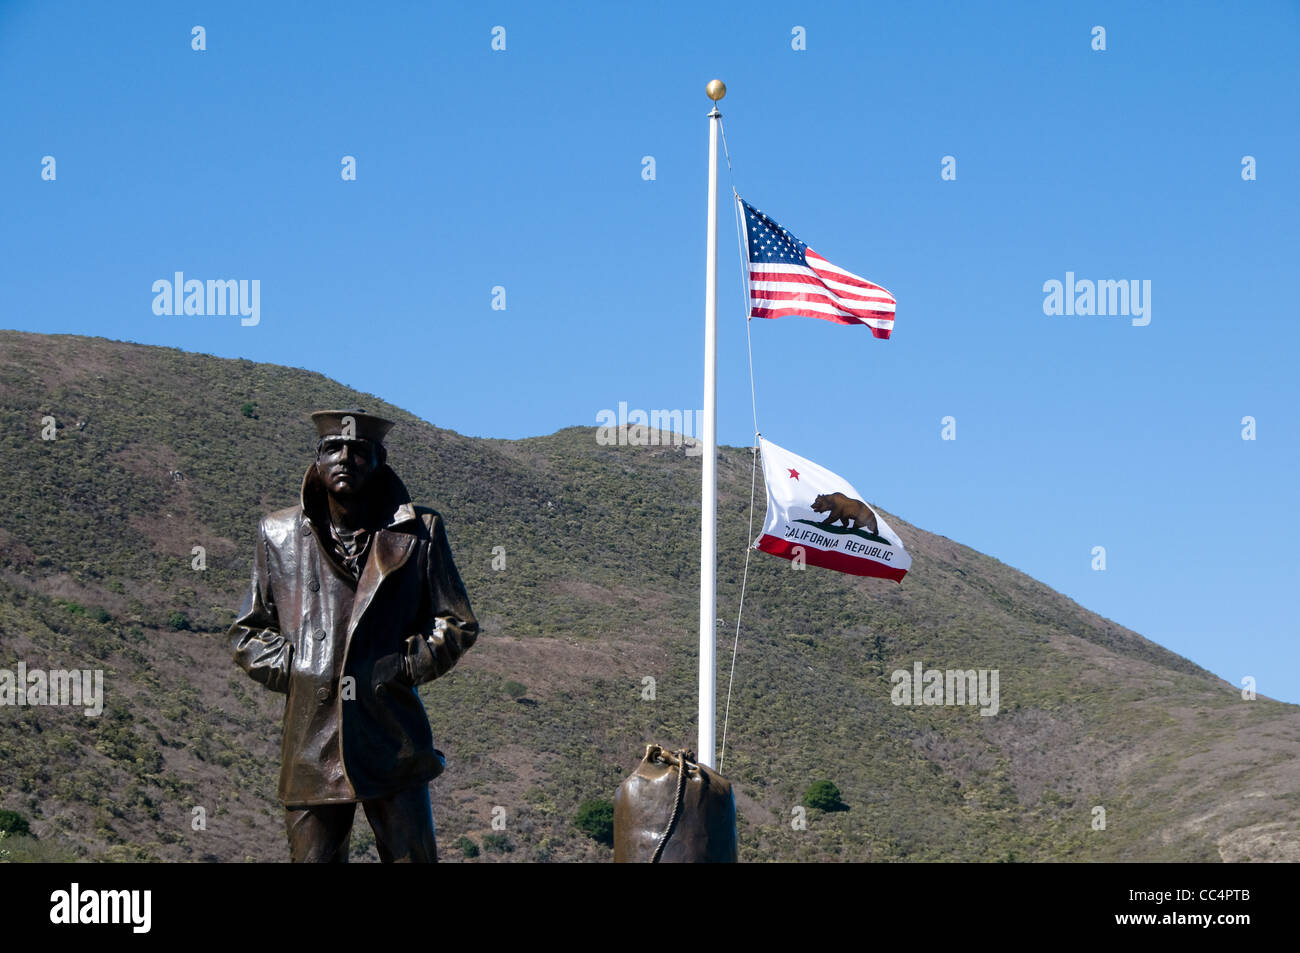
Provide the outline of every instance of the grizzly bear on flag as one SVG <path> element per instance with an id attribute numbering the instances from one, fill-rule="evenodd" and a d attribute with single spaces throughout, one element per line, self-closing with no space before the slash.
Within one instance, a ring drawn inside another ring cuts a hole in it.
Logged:
<path id="1" fill-rule="evenodd" d="M 840 492 L 822 494 L 817 496 L 811 507 L 815 513 L 829 512 L 827 518 L 821 522 L 823 526 L 838 522 L 842 523 L 846 529 L 864 528 L 873 535 L 877 534 L 878 528 L 875 514 L 865 502 L 850 497 Z"/>

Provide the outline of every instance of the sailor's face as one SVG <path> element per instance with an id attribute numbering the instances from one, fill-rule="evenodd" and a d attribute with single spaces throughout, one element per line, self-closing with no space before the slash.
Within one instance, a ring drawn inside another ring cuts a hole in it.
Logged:
<path id="1" fill-rule="evenodd" d="M 375 446 L 370 441 L 348 439 L 341 437 L 326 437 L 318 447 L 316 467 L 318 475 L 330 493 L 339 496 L 352 496 L 360 493 L 379 464 Z"/>

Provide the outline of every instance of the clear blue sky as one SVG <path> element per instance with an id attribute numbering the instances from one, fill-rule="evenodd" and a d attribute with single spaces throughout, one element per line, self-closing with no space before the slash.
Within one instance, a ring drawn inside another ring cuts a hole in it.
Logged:
<path id="1" fill-rule="evenodd" d="M 912 522 L 993 555 L 1235 682 L 1253 674 L 1262 694 L 1300 703 L 1300 627 L 1297 623 L 1297 223 L 1300 219 L 1300 7 L 1295 4 L 846 4 L 807 11 L 790 4 L 537 5 L 170 3 L 88 4 L 0 1 L 0 278 L 6 328 L 95 335 L 313 368 L 465 434 L 514 438 L 594 423 L 600 409 L 701 407 L 707 101 L 702 87 L 716 75 L 730 87 L 722 104 L 739 192 L 831 260 L 885 285 L 899 300 L 894 339 L 797 317 L 753 323 L 760 426 L 770 439 L 845 475 L 873 501 Z M 752 437 L 743 312 L 731 207 L 722 205 L 719 429 L 722 442 L 748 446 Z M 154 316 L 152 282 L 173 275 L 261 280 L 261 324 L 242 328 L 237 318 Z M 1138 328 L 1123 316 L 1045 316 L 1043 282 L 1078 277 L 1151 281 L 1151 324 Z M 356 156 L 357 181 L 341 180 L 342 156 Z M 942 156 L 956 157 L 957 180 L 940 180 Z M 205 26 L 207 51 L 191 50 L 192 26 Z M 957 418 L 957 440 L 939 439 L 945 415 Z M 1240 439 L 1245 415 L 1257 418 L 1258 440 Z M 1257 181 L 1242 181 L 1244 155 L 1256 157 Z M 1096 545 L 1107 547 L 1107 570 L 1090 569 Z M 44 155 L 56 157 L 56 181 L 41 180 Z M 506 287 L 506 311 L 490 309 L 495 285 Z M 806 28 L 806 51 L 791 49 L 792 27 Z M 506 51 L 490 49 L 496 25 L 506 27 Z M 1106 28 L 1106 51 L 1091 49 L 1095 25 Z M 642 179 L 644 155 L 655 157 L 656 179 Z"/>

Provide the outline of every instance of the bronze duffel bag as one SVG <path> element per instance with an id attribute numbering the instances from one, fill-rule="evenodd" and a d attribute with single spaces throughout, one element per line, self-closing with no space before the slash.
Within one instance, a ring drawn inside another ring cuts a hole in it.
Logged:
<path id="1" fill-rule="evenodd" d="M 697 862 L 735 863 L 738 859 L 735 802 L 730 782 L 709 768 L 696 763 L 693 751 L 672 752 L 652 743 L 634 773 L 622 783 L 614 799 L 614 862 L 686 863 Z"/>

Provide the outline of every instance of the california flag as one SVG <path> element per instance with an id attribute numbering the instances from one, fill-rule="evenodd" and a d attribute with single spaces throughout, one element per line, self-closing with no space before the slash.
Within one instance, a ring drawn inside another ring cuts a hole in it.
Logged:
<path id="1" fill-rule="evenodd" d="M 901 581 L 912 564 L 899 536 L 847 480 L 760 437 L 760 445 L 768 500 L 767 516 L 762 534 L 754 543 L 755 548 L 773 555 L 855 575 L 878 577 Z"/>

